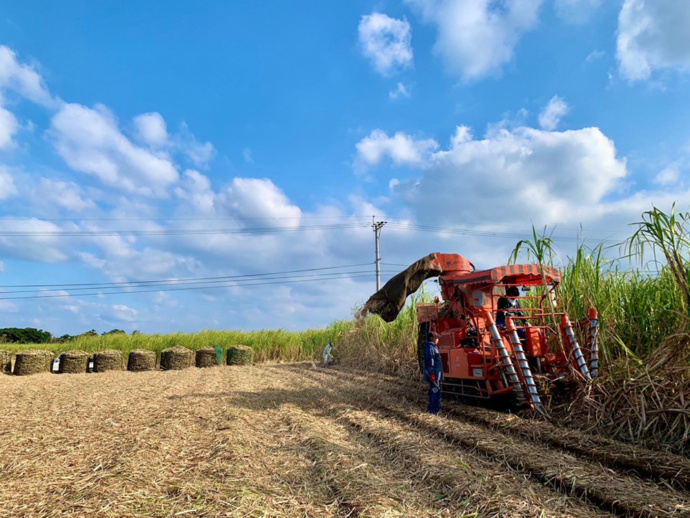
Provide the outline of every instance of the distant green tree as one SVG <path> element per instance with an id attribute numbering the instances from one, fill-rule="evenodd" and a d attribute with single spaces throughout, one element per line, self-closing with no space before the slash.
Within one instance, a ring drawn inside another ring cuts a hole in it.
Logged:
<path id="1" fill-rule="evenodd" d="M 113 329 L 111 330 L 103 333 L 103 335 L 120 334 L 125 334 L 127 333 L 123 330 L 117 329 Z"/>
<path id="2" fill-rule="evenodd" d="M 33 328 L 5 328 L 0 330 L 0 336 L 3 336 L 5 342 L 10 343 L 48 343 L 52 338 L 51 333 Z"/>
<path id="3" fill-rule="evenodd" d="M 83 333 L 80 335 L 78 336 L 99 336 L 96 330 L 94 329 L 92 329 L 88 331 Z"/>

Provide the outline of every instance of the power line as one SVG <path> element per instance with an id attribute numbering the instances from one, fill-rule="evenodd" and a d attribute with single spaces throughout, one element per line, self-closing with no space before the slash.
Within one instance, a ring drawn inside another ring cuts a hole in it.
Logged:
<path id="1" fill-rule="evenodd" d="M 317 225 L 290 227 L 285 226 L 269 227 L 258 227 L 238 229 L 168 229 L 146 230 L 61 230 L 49 231 L 43 230 L 31 231 L 21 230 L 17 231 L 5 230 L 0 230 L 0 236 L 5 237 L 86 237 L 109 236 L 167 236 L 190 235 L 237 234 L 262 234 L 286 232 L 296 232 L 320 230 L 330 230 L 364 228 L 367 224 L 349 224 Z"/>
<path id="2" fill-rule="evenodd" d="M 228 280 L 249 277 L 257 277 L 271 275 L 280 275 L 320 271 L 350 268 L 373 265 L 373 262 L 367 262 L 348 265 L 325 267 L 273 272 L 236 275 L 232 276 L 203 277 L 199 278 L 165 279 L 138 281 L 130 281 L 106 283 L 81 283 L 59 284 L 35 284 L 13 285 L 0 285 L 0 288 L 48 288 L 71 287 L 112 286 L 120 286 L 136 284 L 157 283 L 168 283 L 188 281 Z"/>
<path id="3" fill-rule="evenodd" d="M 140 218 L 39 218 L 34 217 L 14 218 L 0 218 L 0 221 L 70 221 L 74 222 L 87 221 L 230 221 L 263 220 L 306 220 L 343 219 L 343 216 L 302 216 L 291 217 L 244 217 L 240 218 L 234 217 L 190 217 L 186 218 L 180 217 L 162 217 L 158 218 L 154 217 Z M 350 216 L 355 219 L 368 219 L 372 216 Z"/>
<path id="4" fill-rule="evenodd" d="M 523 239 L 526 237 L 531 237 L 531 231 L 525 231 L 524 233 L 514 232 L 506 232 L 486 230 L 481 230 L 469 227 L 440 227 L 425 225 L 402 223 L 393 221 L 388 223 L 394 228 L 420 231 L 434 233 L 441 233 L 479 237 L 489 237 L 507 239 Z M 546 235 L 554 241 L 578 243 L 583 241 L 585 238 L 581 236 L 574 237 L 553 235 Z M 597 240 L 603 243 L 608 242 L 615 242 L 611 238 L 611 233 L 605 238 L 600 238 Z M 615 240 L 616 243 L 621 240 Z"/>
<path id="5" fill-rule="evenodd" d="M 104 295 L 111 292 L 105 290 L 118 290 L 129 288 L 128 292 L 133 293 L 138 292 L 138 288 L 177 286 L 190 285 L 200 289 L 217 285 L 228 286 L 243 286 L 259 280 L 263 281 L 272 280 L 283 281 L 313 278 L 326 280 L 330 278 L 346 277 L 351 275 L 362 274 L 371 274 L 370 270 L 358 270 L 354 271 L 309 274 L 287 275 L 272 276 L 256 278 L 241 278 L 233 280 L 222 280 L 194 281 L 190 280 L 183 282 L 162 282 L 148 281 L 148 284 L 139 284 L 115 286 L 87 286 L 67 288 L 50 288 L 37 290 L 33 289 L 25 290 L 16 290 L 0 292 L 0 297 L 7 294 L 42 292 L 71 291 L 105 291 Z M 388 269 L 385 273 L 389 273 Z"/>
<path id="6" fill-rule="evenodd" d="M 330 277 L 320 276 L 316 278 L 302 279 L 279 280 L 268 282 L 264 279 L 258 279 L 262 282 L 249 282 L 241 284 L 233 283 L 222 284 L 207 286 L 192 286 L 180 287 L 149 289 L 129 291 L 114 291 L 106 293 L 74 293 L 47 295 L 22 296 L 4 297 L 0 296 L 0 300 L 36 299 L 49 298 L 82 297 L 92 296 L 147 293 L 156 292 L 181 291 L 187 291 L 203 289 L 218 289 L 232 287 L 238 287 L 281 284 L 289 284 L 330 280 L 354 279 L 365 278 L 371 278 L 375 273 L 369 272 L 362 274 L 351 275 L 346 272 L 342 272 L 339 277 Z"/>

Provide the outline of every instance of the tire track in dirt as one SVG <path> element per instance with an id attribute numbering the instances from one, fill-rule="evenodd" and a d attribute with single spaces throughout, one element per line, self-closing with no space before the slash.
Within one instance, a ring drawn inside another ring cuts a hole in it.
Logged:
<path id="1" fill-rule="evenodd" d="M 382 417 L 377 408 L 360 411 L 353 395 L 362 395 L 360 390 L 322 390 L 329 394 L 316 404 L 301 409 L 292 407 L 285 413 L 284 420 L 291 423 L 290 430 L 298 430 L 320 476 L 338 498 L 354 516 L 365 510 L 367 515 L 382 516 L 380 507 L 372 514 L 371 502 L 360 500 L 363 495 L 389 490 L 395 481 L 412 481 L 413 486 L 405 494 L 404 498 L 437 504 L 429 508 L 417 503 L 417 513 L 404 512 L 405 516 L 437 515 L 454 516 L 478 513 L 482 516 L 572 516 L 579 517 L 608 515 L 585 503 L 567 497 L 502 466 L 497 466 L 484 456 L 458 450 L 443 439 L 420 433 L 420 428 L 386 416 Z M 359 490 L 353 494 L 353 482 L 347 483 L 349 471 L 359 467 L 364 460 L 372 464 L 375 458 L 376 465 L 365 468 L 366 475 L 370 470 L 379 471 L 379 480 L 384 469 L 388 483 L 376 484 L 377 489 L 365 486 L 362 479 L 355 484 Z M 347 444 L 356 444 L 368 452 L 365 456 L 360 452 L 357 460 L 343 461 L 341 442 L 332 443 L 342 427 L 349 431 L 350 439 Z M 280 375 L 296 388 L 307 375 L 317 388 L 323 385 L 318 374 L 312 376 L 312 371 L 281 371 Z M 324 440 L 324 419 L 328 422 L 329 440 Z M 422 498 L 416 497 L 420 492 L 429 494 Z M 392 469 L 395 475 L 388 474 Z"/>
<path id="2" fill-rule="evenodd" d="M 524 438 L 501 434 L 481 426 L 456 420 L 441 419 L 411 411 L 409 403 L 395 405 L 377 404 L 370 399 L 367 403 L 383 414 L 417 426 L 464 448 L 477 451 L 508 467 L 525 473 L 544 484 L 570 495 L 575 495 L 604 509 L 623 516 L 690 516 L 690 503 L 687 496 L 668 488 L 663 488 L 656 484 L 614 472 L 590 461 L 578 458 L 558 449 L 544 447 Z M 340 371 L 315 371 L 327 377 L 339 379 L 341 383 L 356 384 L 361 391 L 364 384 L 347 379 L 349 373 Z"/>
<path id="3" fill-rule="evenodd" d="M 677 489 L 690 491 L 690 460 L 682 456 L 660 451 L 655 451 L 583 432 L 563 428 L 541 419 L 525 419 L 514 414 L 503 413 L 453 402 L 444 402 L 444 414 L 482 425 L 504 434 L 512 434 L 532 441 L 544 443 L 580 457 L 588 457 L 609 467 L 645 478 L 649 478 L 669 485 Z M 400 389 L 400 393 L 420 403 L 425 402 L 423 389 L 419 384 L 399 378 L 393 380 L 385 378 Z M 356 376 L 363 380 L 372 381 L 372 374 L 346 371 L 348 376 Z"/>
<path id="4" fill-rule="evenodd" d="M 459 459 L 459 452 L 444 441 L 421 434 L 419 428 L 396 420 L 386 419 L 370 412 L 350 411 L 339 417 L 339 421 L 344 422 L 360 433 L 376 442 L 381 449 L 388 451 L 393 458 L 403 466 L 413 466 L 415 470 L 424 472 L 424 478 L 445 489 L 440 498 L 468 503 L 463 515 L 471 510 L 483 516 L 583 516 L 609 515 L 576 500 L 553 497 L 544 486 L 535 485 L 507 470 L 500 474 L 496 473 L 495 466 L 480 462 L 471 454 L 463 455 L 467 462 Z"/>

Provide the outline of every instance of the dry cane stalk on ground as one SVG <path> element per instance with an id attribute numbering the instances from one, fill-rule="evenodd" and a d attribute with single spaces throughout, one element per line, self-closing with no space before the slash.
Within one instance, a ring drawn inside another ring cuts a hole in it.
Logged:
<path id="1" fill-rule="evenodd" d="M 501 433 L 422 414 L 423 388 L 418 385 L 405 397 L 406 383 L 389 377 L 279 365 L 258 366 L 134 373 L 124 371 L 64 376 L 43 374 L 27 377 L 0 377 L 0 416 L 0 516 L 389 516 L 588 516 L 606 515 L 581 495 L 577 498 L 482 450 L 464 446 L 449 436 L 460 431 L 483 436 L 503 448 Z M 649 481 L 639 483 L 653 497 L 648 506 L 681 516 L 689 511 L 681 493 L 669 488 L 651 491 Z M 611 483 L 635 480 L 610 470 Z M 547 447 L 531 467 L 554 457 Z M 637 499 L 627 503 L 642 506 Z M 586 479 L 578 487 L 588 488 Z"/>

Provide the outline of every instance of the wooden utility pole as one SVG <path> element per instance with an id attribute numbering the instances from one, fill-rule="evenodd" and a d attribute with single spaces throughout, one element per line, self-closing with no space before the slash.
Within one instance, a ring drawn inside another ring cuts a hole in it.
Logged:
<path id="1" fill-rule="evenodd" d="M 374 215 L 372 218 L 372 227 L 374 231 L 375 235 L 375 249 L 376 281 L 376 291 L 379 291 L 380 287 L 380 255 L 379 251 L 380 229 L 388 222 L 382 221 L 377 222 Z"/>

